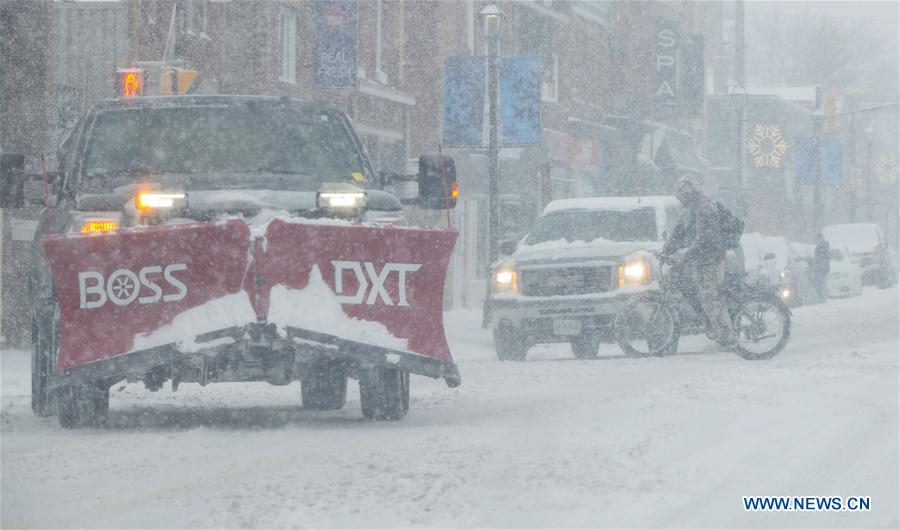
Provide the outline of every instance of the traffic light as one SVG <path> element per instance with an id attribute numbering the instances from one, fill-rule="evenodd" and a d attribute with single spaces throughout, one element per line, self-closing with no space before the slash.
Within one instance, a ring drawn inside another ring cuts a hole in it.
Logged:
<path id="1" fill-rule="evenodd" d="M 144 73 L 143 69 L 128 68 L 116 70 L 115 77 L 116 93 L 117 97 L 131 97 L 143 95 L 144 81 Z"/>
<path id="2" fill-rule="evenodd" d="M 438 155 L 422 155 L 419 159 L 419 168 L 418 179 L 420 203 L 421 207 L 431 209 L 450 209 L 455 208 L 459 192 L 455 164 L 452 158 Z"/>
<path id="3" fill-rule="evenodd" d="M 194 70 L 170 67 L 165 67 L 161 71 L 159 86 L 159 91 L 160 95 L 182 95 L 188 92 L 198 75 L 198 71 Z M 172 91 L 173 83 L 178 91 Z"/>

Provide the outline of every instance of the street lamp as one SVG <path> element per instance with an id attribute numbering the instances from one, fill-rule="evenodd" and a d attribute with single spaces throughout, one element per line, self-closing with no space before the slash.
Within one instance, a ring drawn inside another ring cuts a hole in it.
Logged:
<path id="1" fill-rule="evenodd" d="M 873 210 L 873 198 L 872 183 L 873 179 L 872 172 L 872 149 L 875 137 L 875 128 L 870 124 L 864 131 L 864 133 L 867 145 L 867 160 L 866 183 L 867 209 L 866 217 L 870 221 L 874 219 Z"/>
<path id="2" fill-rule="evenodd" d="M 483 30 L 488 46 L 488 87 L 489 109 L 489 144 L 488 149 L 489 169 L 489 183 L 488 204 L 489 210 L 488 243 L 488 261 L 486 269 L 491 275 L 490 266 L 498 259 L 499 216 L 498 193 L 498 157 L 499 153 L 497 109 L 498 105 L 498 44 L 500 33 L 501 11 L 495 4 L 487 4 L 480 10 L 479 15 L 483 21 Z"/>

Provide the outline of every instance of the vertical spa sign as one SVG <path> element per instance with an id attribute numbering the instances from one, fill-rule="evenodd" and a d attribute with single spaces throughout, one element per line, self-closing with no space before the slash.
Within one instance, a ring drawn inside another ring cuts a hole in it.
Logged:
<path id="1" fill-rule="evenodd" d="M 358 2 L 354 0 L 316 0 L 315 5 L 316 38 L 315 59 L 315 84 L 321 88 L 354 88 L 357 82 L 358 20 Z"/>
<path id="2" fill-rule="evenodd" d="M 655 57 L 656 89 L 654 95 L 654 99 L 657 104 L 668 105 L 677 105 L 678 85 L 678 77 L 679 37 L 680 29 L 678 23 L 664 18 L 657 18 L 657 35 Z"/>

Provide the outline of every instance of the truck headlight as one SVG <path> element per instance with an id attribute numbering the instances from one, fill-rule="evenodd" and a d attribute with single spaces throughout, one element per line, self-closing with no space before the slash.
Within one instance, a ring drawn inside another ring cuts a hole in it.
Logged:
<path id="1" fill-rule="evenodd" d="M 495 271 L 494 276 L 494 291 L 498 293 L 503 292 L 510 292 L 514 293 L 518 291 L 518 274 L 515 269 L 508 267 L 503 267 Z"/>
<path id="2" fill-rule="evenodd" d="M 652 274 L 650 264 L 643 258 L 636 258 L 625 263 L 619 266 L 618 271 L 618 285 L 633 284 L 649 284 L 652 278 Z"/>
<path id="3" fill-rule="evenodd" d="M 326 209 L 347 209 L 354 210 L 362 208 L 365 204 L 366 194 L 360 190 L 359 192 L 319 192 L 317 196 L 317 203 L 319 208 Z"/>
<path id="4" fill-rule="evenodd" d="M 184 206 L 185 202 L 186 194 L 178 192 L 169 193 L 155 192 L 139 192 L 135 199 L 136 208 L 141 211 L 146 211 L 151 209 L 174 208 Z"/>

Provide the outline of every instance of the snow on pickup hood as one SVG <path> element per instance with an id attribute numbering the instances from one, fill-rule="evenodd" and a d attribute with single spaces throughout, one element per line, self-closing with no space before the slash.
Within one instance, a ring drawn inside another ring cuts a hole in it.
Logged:
<path id="1" fill-rule="evenodd" d="M 193 210 L 207 211 L 216 210 L 259 210 L 263 209 L 284 210 L 308 210 L 316 207 L 316 192 L 306 191 L 245 190 L 220 190 L 218 191 L 189 191 L 187 198 L 188 207 Z"/>
<path id="2" fill-rule="evenodd" d="M 635 252 L 642 251 L 658 251 L 662 249 L 663 241 L 618 242 L 602 239 L 589 242 L 580 241 L 570 242 L 563 240 L 546 242 L 534 245 L 520 245 L 510 258 L 518 264 L 525 264 L 538 262 L 567 261 L 578 261 L 588 259 L 604 258 L 617 261 Z"/>

